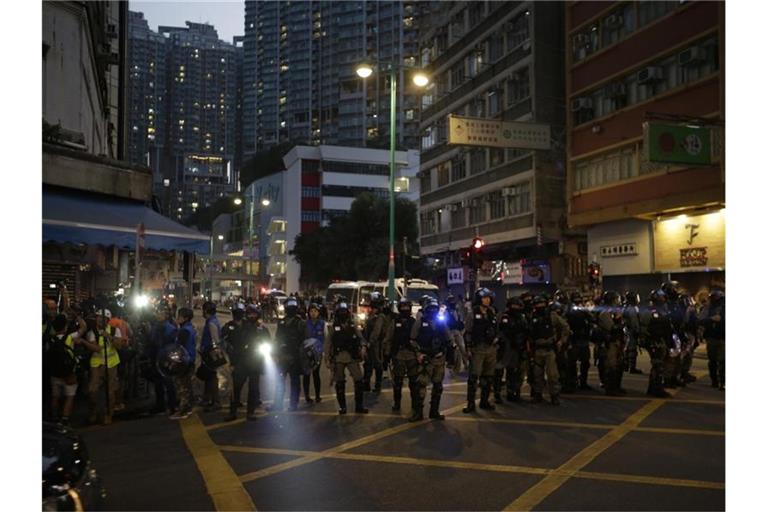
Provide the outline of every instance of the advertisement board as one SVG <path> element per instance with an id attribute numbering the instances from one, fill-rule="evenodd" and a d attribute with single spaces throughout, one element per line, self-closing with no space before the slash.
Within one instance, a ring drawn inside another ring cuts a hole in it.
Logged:
<path id="1" fill-rule="evenodd" d="M 545 262 L 529 262 L 522 265 L 522 279 L 524 284 L 548 284 L 551 279 L 550 265 Z"/>
<path id="2" fill-rule="evenodd" d="M 449 115 L 449 144 L 472 145 L 478 146 L 527 149 L 550 149 L 550 125 L 521 122 L 507 122 L 496 120 Z"/>
<path id="3" fill-rule="evenodd" d="M 712 132 L 710 128 L 691 125 L 679 125 L 649 122 L 643 124 L 644 144 L 648 161 L 655 162 L 706 165 L 712 163 Z"/>
<path id="4" fill-rule="evenodd" d="M 656 222 L 654 228 L 654 247 L 655 267 L 656 271 L 678 271 L 723 269 L 725 265 L 725 210 L 708 214 L 695 216 L 682 215 Z"/>

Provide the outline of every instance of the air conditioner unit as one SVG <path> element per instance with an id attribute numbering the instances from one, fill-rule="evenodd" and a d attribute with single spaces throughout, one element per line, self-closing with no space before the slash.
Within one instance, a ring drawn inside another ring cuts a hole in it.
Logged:
<path id="1" fill-rule="evenodd" d="M 609 84 L 606 88 L 606 95 L 611 98 L 621 97 L 626 96 L 626 87 L 624 83 L 618 82 Z"/>
<path id="2" fill-rule="evenodd" d="M 575 112 L 584 109 L 584 110 L 592 108 L 592 99 L 584 97 L 582 98 L 577 98 L 571 101 L 571 111 Z"/>
<path id="3" fill-rule="evenodd" d="M 650 66 L 639 71 L 637 76 L 639 84 L 643 84 L 658 81 L 663 79 L 663 68 L 656 66 Z"/>
<path id="4" fill-rule="evenodd" d="M 577 47 L 583 47 L 588 45 L 590 41 L 589 36 L 585 34 L 577 34 L 574 38 L 574 45 Z"/>
<path id="5" fill-rule="evenodd" d="M 503 197 L 505 197 L 512 196 L 514 193 L 514 188 L 512 187 L 504 187 L 501 192 Z"/>
<path id="6" fill-rule="evenodd" d="M 678 64 L 681 66 L 685 66 L 700 62 L 705 60 L 705 53 L 702 48 L 698 47 L 692 47 L 685 50 L 678 55 Z"/>
<path id="7" fill-rule="evenodd" d="M 619 14 L 613 14 L 604 19 L 604 25 L 610 29 L 614 29 L 620 27 L 623 23 L 623 17 Z"/>

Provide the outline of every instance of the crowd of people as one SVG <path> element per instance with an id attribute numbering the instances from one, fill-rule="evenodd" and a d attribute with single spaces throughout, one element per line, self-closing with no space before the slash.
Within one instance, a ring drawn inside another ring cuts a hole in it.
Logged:
<path id="1" fill-rule="evenodd" d="M 261 379 L 275 379 L 275 392 L 269 411 L 283 410 L 288 385 L 288 410 L 297 410 L 302 392 L 307 405 L 321 401 L 321 365 L 327 365 L 335 388 L 339 414 L 347 414 L 346 385 L 348 373 L 353 381 L 355 413 L 365 414 L 364 393 L 381 393 L 385 370 L 389 375 L 393 389 L 392 411 L 401 411 L 402 389 L 407 377 L 411 400 L 410 422 L 423 420 L 427 389 L 431 387 L 428 418 L 441 420 L 440 403 L 446 369 L 456 375 L 467 368 L 467 403 L 463 413 L 475 413 L 479 387 L 479 408 L 493 410 L 500 403 L 520 401 L 523 381 L 529 382 L 531 402 L 543 403 L 545 389 L 553 406 L 559 404 L 561 395 L 591 389 L 589 367 L 595 362 L 600 386 L 610 397 L 627 394 L 621 384 L 624 373 L 641 374 L 636 362 L 642 353 L 651 359 L 647 395 L 668 398 L 668 390 L 696 380 L 690 372 L 694 351 L 701 342 L 706 342 L 711 386 L 725 390 L 725 296 L 721 290 L 712 290 L 705 304 L 697 304 L 671 280 L 642 300 L 637 293 L 605 291 L 598 300 L 558 291 L 552 297 L 527 293 L 507 299 L 504 311 L 496 311 L 494 294 L 484 287 L 476 291 L 469 305 L 450 294 L 441 305 L 436 298 L 424 295 L 414 316 L 411 302 L 406 297 L 393 304 L 376 291 L 369 298 L 370 313 L 360 326 L 345 297 L 337 297 L 333 304 L 324 304 L 321 298 L 303 300 L 294 296 L 286 297 L 273 334 L 264 323 L 263 307 L 257 303 L 232 302 L 232 320 L 221 326 L 215 302 L 202 304 L 204 324 L 200 333 L 193 324 L 193 309 L 181 307 L 176 311 L 161 301 L 150 317 L 139 315 L 132 329 L 118 305 L 78 308 L 46 301 L 43 322 L 45 390 L 49 418 L 68 423 L 78 386 L 87 385 L 90 421 L 97 422 L 97 407 L 103 390 L 105 401 L 102 422 L 110 423 L 113 412 L 121 407 L 130 366 L 126 362 L 127 346 L 138 355 L 140 374 L 154 386 L 155 403 L 152 413 L 167 413 L 173 419 L 187 418 L 197 404 L 208 410 L 229 409 L 224 421 L 236 420 L 239 408 L 245 405 L 247 419 L 254 420 L 262 404 Z M 195 380 L 202 389 L 201 399 L 194 399 Z M 246 404 L 240 400 L 247 382 Z"/>

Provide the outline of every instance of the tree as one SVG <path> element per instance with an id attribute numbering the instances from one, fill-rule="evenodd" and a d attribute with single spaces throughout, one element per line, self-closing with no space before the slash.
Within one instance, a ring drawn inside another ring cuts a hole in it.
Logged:
<path id="1" fill-rule="evenodd" d="M 367 192 L 358 195 L 351 205 L 350 212 L 333 218 L 329 225 L 310 233 L 302 233 L 296 237 L 294 248 L 290 253 L 302 267 L 301 282 L 321 289 L 333 280 L 340 279 L 377 281 L 386 280 L 388 268 L 389 230 L 389 200 Z M 396 275 L 401 276 L 405 270 L 413 271 L 411 259 L 405 258 L 407 268 L 403 269 L 403 237 L 407 237 L 407 251 L 410 256 L 418 254 L 417 208 L 414 202 L 398 197 L 395 207 L 395 251 Z"/>

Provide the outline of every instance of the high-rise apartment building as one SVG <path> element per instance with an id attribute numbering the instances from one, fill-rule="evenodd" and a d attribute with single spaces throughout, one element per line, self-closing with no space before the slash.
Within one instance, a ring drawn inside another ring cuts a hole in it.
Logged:
<path id="1" fill-rule="evenodd" d="M 578 267 L 578 241 L 562 231 L 565 224 L 564 111 L 563 3 L 556 2 L 443 2 L 433 5 L 429 16 L 420 20 L 421 62 L 433 80 L 421 99 L 420 243 L 422 254 L 432 257 L 447 268 L 462 267 L 462 255 L 477 235 L 486 242 L 483 252 L 486 262 L 479 277 L 482 286 L 497 287 L 497 295 L 520 292 L 522 288 L 540 290 L 584 272 L 586 264 Z M 550 126 L 550 149 L 534 149 L 448 144 L 450 114 L 489 120 L 545 124 Z M 464 293 L 467 280 L 456 288 L 455 293 Z M 475 269 L 465 268 L 465 279 Z"/>
<path id="2" fill-rule="evenodd" d="M 679 280 L 693 295 L 714 286 L 725 286 L 725 171 L 721 136 L 725 120 L 725 2 L 639 2 L 575 2 L 566 4 L 568 135 L 568 223 L 587 230 L 589 259 L 601 266 L 604 289 L 634 289 L 644 294 L 668 278 Z"/>
<path id="3" fill-rule="evenodd" d="M 376 73 L 364 81 L 355 73 L 356 66 L 364 61 L 386 63 L 413 66 L 417 64 L 418 44 L 415 20 L 419 3 L 396 1 L 348 1 L 266 2 L 246 1 L 243 74 L 243 149 L 245 157 L 284 142 L 386 147 L 389 140 L 389 86 L 386 72 Z M 417 91 L 409 82 L 409 72 L 404 69 L 399 72 L 397 135 L 398 146 L 416 149 L 418 141 L 418 118 Z"/>
<path id="4" fill-rule="evenodd" d="M 145 165 L 153 169 L 153 182 L 156 190 L 163 186 L 163 177 L 160 171 L 160 162 L 166 138 L 166 128 L 168 112 L 166 105 L 166 39 L 160 34 L 151 30 L 143 13 L 130 11 L 129 15 L 128 30 L 130 44 L 128 50 L 128 73 L 129 77 L 127 91 L 129 114 L 128 139 L 128 160 L 133 163 Z"/>

